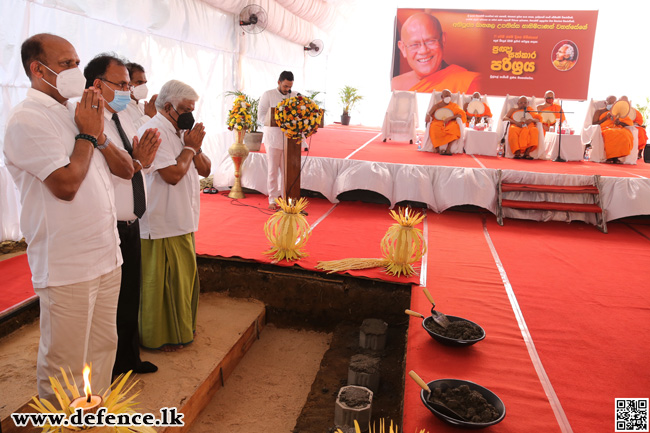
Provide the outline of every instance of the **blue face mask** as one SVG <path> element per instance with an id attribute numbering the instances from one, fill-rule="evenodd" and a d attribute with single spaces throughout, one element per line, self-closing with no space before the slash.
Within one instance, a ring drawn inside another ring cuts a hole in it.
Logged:
<path id="1" fill-rule="evenodd" d="M 112 101 L 108 102 L 108 104 L 115 112 L 119 112 L 125 109 L 129 103 L 131 99 L 131 95 L 130 91 L 114 90 L 109 86 L 107 85 L 114 93 L 114 97 Z"/>

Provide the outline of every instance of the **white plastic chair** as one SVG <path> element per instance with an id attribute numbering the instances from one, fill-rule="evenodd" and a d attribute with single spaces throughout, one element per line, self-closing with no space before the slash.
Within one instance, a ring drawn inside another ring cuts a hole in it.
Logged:
<path id="1" fill-rule="evenodd" d="M 504 120 L 504 118 L 511 109 L 517 106 L 517 102 L 520 96 L 512 95 L 506 95 L 502 110 L 497 125 L 497 132 L 500 140 L 503 139 L 505 144 L 504 145 L 505 157 L 513 159 L 514 155 L 509 146 L 508 134 L 510 123 L 509 121 Z M 543 129 L 539 121 L 536 121 L 539 136 L 537 149 L 529 153 L 530 156 L 536 159 L 545 159 L 546 155 L 546 151 L 544 141 L 544 136 Z M 528 97 L 528 106 L 533 110 L 543 102 L 540 98 Z"/>
<path id="2" fill-rule="evenodd" d="M 382 139 L 385 143 L 386 139 L 397 141 L 408 141 L 412 144 L 416 137 L 416 130 L 418 126 L 418 112 L 416 92 L 402 91 L 393 91 L 385 116 L 382 128 Z"/>
<path id="3" fill-rule="evenodd" d="M 449 148 L 452 153 L 464 153 L 465 125 L 461 118 L 457 118 L 456 121 L 458 122 L 460 129 L 460 138 L 449 143 Z M 431 141 L 429 131 L 430 127 L 430 123 L 426 125 L 424 145 L 420 151 L 439 152 L 433 145 Z M 441 101 L 441 97 L 442 91 L 439 92 L 434 90 L 431 97 L 427 110 L 427 114 L 432 106 Z M 461 98 L 459 93 L 451 93 L 451 102 L 456 103 L 462 110 L 462 105 Z"/>
<path id="4" fill-rule="evenodd" d="M 606 161 L 606 156 L 601 126 L 592 124 L 594 115 L 597 110 L 605 107 L 606 102 L 601 100 L 596 101 L 592 98 L 589 103 L 589 107 L 587 111 L 581 135 L 582 142 L 585 146 L 589 144 L 591 145 L 590 161 L 602 163 Z M 636 127 L 632 126 L 627 127 L 632 133 L 634 138 L 633 147 L 629 155 L 621 159 L 624 164 L 637 164 L 638 148 L 638 131 Z"/>

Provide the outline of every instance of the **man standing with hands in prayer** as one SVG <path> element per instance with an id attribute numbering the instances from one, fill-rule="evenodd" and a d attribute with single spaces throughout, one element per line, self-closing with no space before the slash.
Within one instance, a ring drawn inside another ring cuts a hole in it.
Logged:
<path id="1" fill-rule="evenodd" d="M 67 40 L 52 34 L 36 34 L 25 41 L 21 48 L 22 64 L 32 84 L 25 99 L 12 110 L 6 128 L 4 151 L 7 167 L 21 193 L 21 227 L 28 245 L 27 253 L 35 292 L 39 297 L 41 331 L 37 364 L 38 393 L 40 398 L 57 402 L 48 377 L 60 377 L 60 369 L 71 369 L 76 384 L 81 384 L 84 364 L 92 364 L 93 389 L 101 393 L 110 386 L 117 341 L 116 314 L 120 283 L 122 258 L 120 251 L 111 173 L 128 180 L 133 174 L 132 158 L 112 145 L 104 133 L 104 100 L 99 90 L 92 87 L 84 90 L 85 78 L 78 67 L 80 60 L 75 49 Z M 79 103 L 71 104 L 68 98 L 82 97 Z"/>
<path id="2" fill-rule="evenodd" d="M 141 250 L 139 221 L 146 209 L 146 192 L 143 173 L 152 163 L 160 142 L 160 135 L 156 129 L 147 130 L 140 141 L 137 136 L 137 130 L 125 109 L 131 98 L 131 89 L 128 72 L 123 60 L 111 54 L 100 54 L 90 61 L 84 70 L 86 81 L 86 87 L 93 87 L 100 90 L 105 102 L 104 111 L 104 131 L 110 141 L 131 158 L 134 174 L 132 179 L 122 179 L 113 175 L 117 216 L 117 227 L 120 238 L 120 248 L 123 258 L 121 282 L 117 313 L 118 346 L 113 371 L 113 376 L 125 373 L 132 370 L 136 373 L 149 373 L 157 371 L 157 367 L 151 363 L 140 359 L 138 323 L 141 279 Z"/>

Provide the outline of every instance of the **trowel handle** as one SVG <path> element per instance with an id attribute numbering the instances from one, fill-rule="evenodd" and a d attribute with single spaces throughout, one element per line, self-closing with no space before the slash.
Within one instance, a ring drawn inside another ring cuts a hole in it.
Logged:
<path id="1" fill-rule="evenodd" d="M 431 304 L 432 304 L 433 308 L 435 308 L 435 304 L 436 305 L 431 294 L 428 290 L 427 288 L 423 288 L 423 292 Z"/>
<path id="2" fill-rule="evenodd" d="M 429 387 L 426 382 L 420 378 L 420 377 L 415 371 L 411 370 L 409 373 L 409 376 L 423 389 L 429 392 L 430 393 L 431 391 Z"/>
<path id="3" fill-rule="evenodd" d="M 406 309 L 405 312 L 407 314 L 415 317 L 424 318 L 425 316 L 420 313 L 413 311 L 409 309 Z"/>

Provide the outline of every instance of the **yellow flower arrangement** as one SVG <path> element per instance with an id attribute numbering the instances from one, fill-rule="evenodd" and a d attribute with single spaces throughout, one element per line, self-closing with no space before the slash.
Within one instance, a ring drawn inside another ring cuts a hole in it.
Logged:
<path id="1" fill-rule="evenodd" d="M 229 111 L 227 125 L 229 130 L 250 130 L 253 125 L 251 113 L 251 105 L 246 99 L 244 95 L 237 96 L 233 103 L 233 108 Z"/>
<path id="2" fill-rule="evenodd" d="M 301 140 L 303 136 L 306 138 L 316 133 L 321 121 L 322 115 L 319 106 L 308 97 L 300 96 L 285 99 L 278 104 L 275 111 L 275 119 L 278 125 L 288 138 Z"/>

